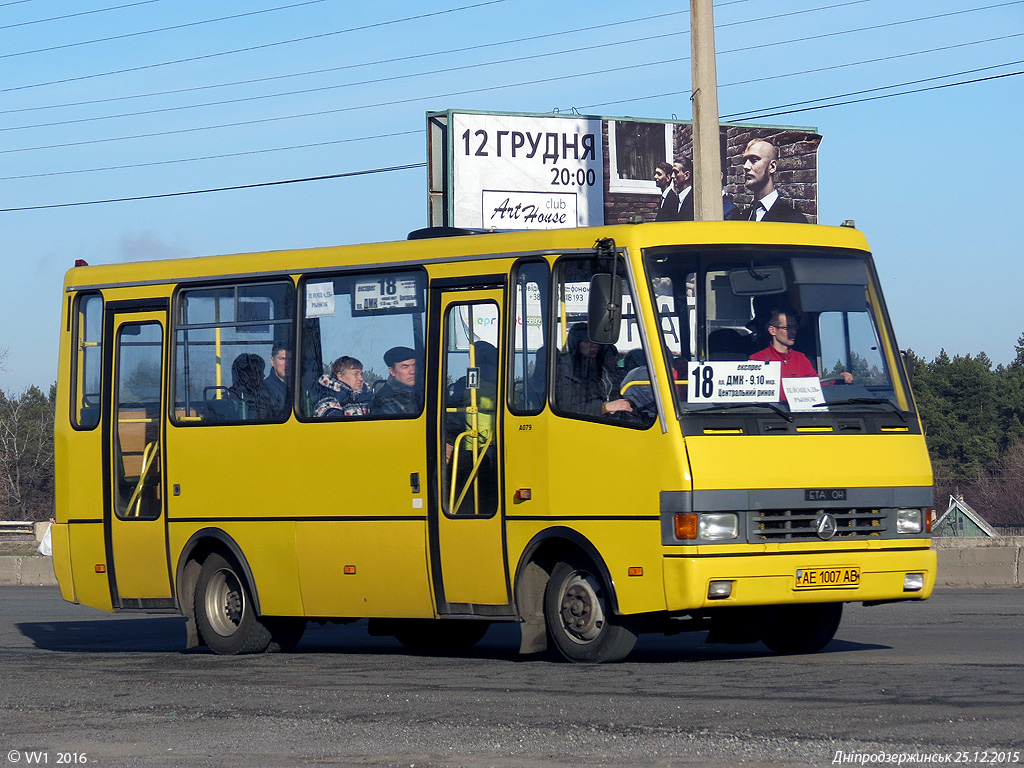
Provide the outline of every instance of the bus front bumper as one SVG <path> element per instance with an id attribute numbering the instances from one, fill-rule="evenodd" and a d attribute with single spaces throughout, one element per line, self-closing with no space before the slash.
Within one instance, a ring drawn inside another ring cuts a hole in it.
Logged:
<path id="1" fill-rule="evenodd" d="M 707 555 L 703 553 L 693 556 L 669 554 L 665 556 L 664 567 L 667 607 L 668 611 L 682 611 L 702 608 L 832 602 L 865 602 L 929 598 L 935 585 L 937 556 L 934 550 L 922 548 L 894 550 L 772 553 Z"/>

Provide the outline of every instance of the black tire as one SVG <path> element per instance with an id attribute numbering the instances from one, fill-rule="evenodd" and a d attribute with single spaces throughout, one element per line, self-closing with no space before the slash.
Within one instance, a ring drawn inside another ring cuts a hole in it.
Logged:
<path id="1" fill-rule="evenodd" d="M 307 625 L 306 619 L 289 617 L 276 617 L 262 620 L 271 631 L 271 641 L 267 649 L 268 652 L 292 652 L 301 640 Z"/>
<path id="2" fill-rule="evenodd" d="M 631 652 L 637 640 L 636 634 L 618 617 L 612 614 L 607 588 L 598 572 L 588 561 L 581 559 L 557 563 L 551 574 L 544 596 L 544 613 L 548 631 L 557 650 L 569 661 L 596 663 L 619 661 Z"/>
<path id="3" fill-rule="evenodd" d="M 771 650 L 778 654 L 804 654 L 817 652 L 822 649 L 833 639 L 841 621 L 843 603 L 826 603 L 822 604 L 792 605 L 778 606 L 771 611 L 760 631 L 761 641 Z"/>
<path id="4" fill-rule="evenodd" d="M 208 556 L 201 569 L 197 583 L 194 602 L 196 622 L 206 644 L 217 654 L 229 655 L 264 652 L 271 643 L 272 635 L 268 626 L 257 616 L 250 589 L 236 563 L 215 552 Z"/>
<path id="5" fill-rule="evenodd" d="M 466 620 L 408 620 L 397 622 L 394 631 L 394 636 L 405 647 L 416 652 L 431 653 L 443 653 L 461 650 L 472 646 L 482 639 L 490 625 L 488 621 Z"/>

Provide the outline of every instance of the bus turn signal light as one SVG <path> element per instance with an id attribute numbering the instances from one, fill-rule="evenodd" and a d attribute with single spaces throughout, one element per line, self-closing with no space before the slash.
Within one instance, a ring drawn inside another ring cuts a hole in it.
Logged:
<path id="1" fill-rule="evenodd" d="M 628 576 L 632 577 L 637 576 L 643 576 L 643 567 L 635 566 L 628 568 Z"/>
<path id="2" fill-rule="evenodd" d="M 344 574 L 349 575 L 356 574 L 356 565 L 344 565 L 343 570 Z"/>
<path id="3" fill-rule="evenodd" d="M 105 564 L 100 563 L 95 565 L 95 572 L 99 574 L 105 573 L 106 572 L 106 568 Z"/>
<path id="4" fill-rule="evenodd" d="M 675 515 L 674 520 L 674 528 L 676 540 L 692 540 L 697 538 L 698 534 L 698 515 L 695 513 L 680 513 Z"/>

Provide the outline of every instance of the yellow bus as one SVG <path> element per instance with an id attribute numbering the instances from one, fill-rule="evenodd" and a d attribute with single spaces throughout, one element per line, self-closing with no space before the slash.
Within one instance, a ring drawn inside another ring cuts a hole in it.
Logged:
<path id="1" fill-rule="evenodd" d="M 72 268 L 65 278 L 58 393 L 54 565 L 64 599 L 110 611 L 177 612 L 187 617 L 187 644 L 228 654 L 290 649 L 309 621 L 369 621 L 369 629 L 420 649 L 454 648 L 476 642 L 493 622 L 518 622 L 523 654 L 553 648 L 572 661 L 613 661 L 627 656 L 641 632 L 708 631 L 711 642 L 762 642 L 778 653 L 806 653 L 824 648 L 838 629 L 843 604 L 927 599 L 934 587 L 936 558 L 930 547 L 932 477 L 922 429 L 865 238 L 852 227 L 729 222 L 667 223 L 509 233 L 420 230 L 401 242 Z"/>

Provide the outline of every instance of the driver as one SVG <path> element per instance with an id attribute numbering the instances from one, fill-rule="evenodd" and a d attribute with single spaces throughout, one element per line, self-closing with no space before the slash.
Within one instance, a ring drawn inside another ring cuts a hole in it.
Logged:
<path id="1" fill-rule="evenodd" d="M 750 356 L 750 361 L 777 362 L 781 364 L 782 378 L 817 377 L 818 374 L 814 366 L 804 354 L 793 348 L 795 344 L 799 325 L 796 315 L 790 310 L 775 309 L 770 314 L 767 328 L 770 339 L 768 347 Z M 853 383 L 853 374 L 844 371 L 839 375 L 845 384 Z"/>

